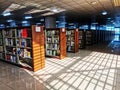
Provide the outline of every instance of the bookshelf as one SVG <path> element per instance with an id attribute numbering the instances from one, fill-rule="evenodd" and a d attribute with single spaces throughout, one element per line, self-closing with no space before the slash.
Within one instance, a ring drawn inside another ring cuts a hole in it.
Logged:
<path id="1" fill-rule="evenodd" d="M 3 32 L 4 31 L 0 30 L 0 59 L 4 59 L 5 57 L 4 53 L 5 55 L 4 51 L 3 40 Z"/>
<path id="2" fill-rule="evenodd" d="M 78 36 L 79 34 L 78 29 L 68 29 L 66 30 L 66 34 L 67 38 L 66 36 L 67 46 L 67 51 L 69 52 L 73 52 L 74 53 L 78 52 L 79 44 Z"/>
<path id="3" fill-rule="evenodd" d="M 84 30 L 80 30 L 79 28 L 79 38 L 78 36 L 79 40 L 79 49 L 84 49 L 85 47 L 85 31 Z"/>
<path id="4" fill-rule="evenodd" d="M 60 28 L 50 29 L 51 28 L 45 30 L 45 37 L 46 35 L 45 40 L 46 38 L 45 42 L 46 40 L 45 44 L 46 50 L 45 49 L 46 55 L 47 56 L 55 58 L 62 59 L 66 57 L 66 32 L 65 28 Z"/>
<path id="5" fill-rule="evenodd" d="M 93 44 L 97 44 L 98 40 L 97 34 L 97 30 L 92 30 L 92 42 Z"/>
<path id="6" fill-rule="evenodd" d="M 86 30 L 86 37 L 85 35 L 86 39 L 86 45 L 92 45 L 92 30 Z"/>
<path id="7" fill-rule="evenodd" d="M 3 40 L 4 43 L 1 45 L 4 47 L 4 51 L 1 53 L 4 53 L 4 57 L 0 59 L 2 59 L 2 60 L 7 62 L 13 64 L 20 66 L 21 66 L 30 70 L 35 71 L 39 70 L 45 66 L 44 45 L 44 36 L 43 27 L 37 26 L 33 25 L 32 27 L 23 27 L 11 28 L 7 28 L 2 30 L 2 35 L 4 39 Z M 39 32 L 35 30 L 37 29 L 36 28 L 40 30 Z"/>

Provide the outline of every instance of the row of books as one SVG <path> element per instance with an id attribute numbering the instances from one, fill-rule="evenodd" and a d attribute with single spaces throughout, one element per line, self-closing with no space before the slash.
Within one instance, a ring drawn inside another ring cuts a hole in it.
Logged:
<path id="1" fill-rule="evenodd" d="M 5 38 L 5 44 L 8 46 L 15 46 L 16 44 L 15 39 Z"/>
<path id="2" fill-rule="evenodd" d="M 75 32 L 76 31 L 72 30 L 68 31 L 67 29 L 66 34 L 67 35 L 72 35 L 73 34 L 74 36 Z"/>
<path id="3" fill-rule="evenodd" d="M 52 30 L 48 31 L 45 33 L 49 36 L 55 35 L 59 35 L 59 31 L 57 30 L 53 30 L 51 31 Z"/>
<path id="4" fill-rule="evenodd" d="M 0 46 L 0 51 L 3 52 L 3 46 Z"/>
<path id="5" fill-rule="evenodd" d="M 67 51 L 74 51 L 75 47 L 73 46 L 67 46 Z"/>
<path id="6" fill-rule="evenodd" d="M 2 53 L 0 53 L 0 59 L 4 59 L 5 57 L 6 56 Z"/>
<path id="7" fill-rule="evenodd" d="M 75 38 L 73 37 L 67 37 L 67 42 L 71 41 L 75 41 Z"/>
<path id="8" fill-rule="evenodd" d="M 12 47 L 8 47 L 7 45 L 6 50 L 6 52 L 10 54 L 14 54 L 15 56 L 16 52 L 16 48 Z"/>
<path id="9" fill-rule="evenodd" d="M 46 55 L 59 56 L 60 55 L 60 51 L 58 50 L 47 50 L 46 53 Z"/>
<path id="10" fill-rule="evenodd" d="M 25 49 L 17 48 L 17 52 L 20 57 L 25 58 L 31 58 L 31 51 L 27 49 Z"/>
<path id="11" fill-rule="evenodd" d="M 47 37 L 47 42 L 50 43 L 59 43 L 59 36 L 57 37 Z"/>
<path id="12" fill-rule="evenodd" d="M 15 29 L 11 30 L 4 30 L 4 36 L 11 37 L 15 37 Z"/>
<path id="13" fill-rule="evenodd" d="M 67 46 L 74 46 L 75 44 L 75 42 L 71 41 L 72 42 L 67 42 Z"/>
<path id="14" fill-rule="evenodd" d="M 31 34 L 31 30 L 24 28 L 25 29 L 21 29 L 17 30 L 17 37 L 25 38 L 33 36 Z"/>
<path id="15" fill-rule="evenodd" d="M 6 54 L 6 60 L 14 63 L 17 63 L 17 60 L 15 55 Z"/>
<path id="16" fill-rule="evenodd" d="M 26 47 L 31 47 L 32 46 L 31 43 L 32 45 L 31 41 L 32 40 L 26 39 L 16 39 L 16 43 L 17 45 L 15 46 Z"/>
<path id="17" fill-rule="evenodd" d="M 10 30 L 4 30 L 4 35 L 8 37 L 19 37 L 24 38 L 31 37 L 31 30 L 29 30 L 25 28 L 24 29 L 20 29 L 18 30 L 14 29 Z M 17 36 L 16 34 L 17 32 Z"/>
<path id="18" fill-rule="evenodd" d="M 60 47 L 59 44 L 46 44 L 46 48 L 48 49 L 52 49 L 59 50 Z"/>
<path id="19" fill-rule="evenodd" d="M 1 37 L 0 40 L 0 45 L 3 45 L 3 41 Z"/>
<path id="20" fill-rule="evenodd" d="M 3 38 L 3 35 L 1 30 L 0 33 L 0 38 Z"/>

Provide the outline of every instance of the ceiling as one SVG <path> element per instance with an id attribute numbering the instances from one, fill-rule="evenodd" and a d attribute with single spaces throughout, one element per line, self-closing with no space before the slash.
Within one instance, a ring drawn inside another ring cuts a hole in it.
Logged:
<path id="1" fill-rule="evenodd" d="M 120 12 L 119 6 L 120 8 L 120 0 L 6 0 L 0 0 L 0 23 L 4 23 L 7 21 L 5 20 L 12 19 L 17 20 L 19 23 L 19 21 L 25 19 L 23 18 L 26 14 L 30 14 L 32 15 L 34 20 L 36 20 L 41 17 L 45 16 L 54 15 L 57 17 L 61 15 L 65 15 L 67 17 L 67 21 L 68 21 L 72 22 L 77 21 L 81 23 L 98 22 L 101 24 L 103 24 L 105 22 L 106 18 L 111 17 L 114 19 L 114 18 L 117 14 L 118 17 L 120 15 L 119 10 Z M 9 10 L 12 14 L 11 16 L 7 17 L 3 17 L 2 13 L 4 12 L 8 12 Z M 108 14 L 104 16 L 101 14 L 103 11 L 107 11 L 108 13 Z M 52 9 L 53 8 L 57 8 L 58 11 L 57 12 L 53 12 Z"/>

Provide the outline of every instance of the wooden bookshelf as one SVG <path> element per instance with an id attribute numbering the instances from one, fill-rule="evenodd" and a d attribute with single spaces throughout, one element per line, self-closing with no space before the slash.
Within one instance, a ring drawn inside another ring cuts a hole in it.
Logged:
<path id="1" fill-rule="evenodd" d="M 79 28 L 79 38 L 78 36 L 79 40 L 79 49 L 84 49 L 86 45 L 85 44 L 85 39 L 86 41 L 85 36 L 85 31 L 84 30 L 80 30 Z"/>
<path id="2" fill-rule="evenodd" d="M 86 39 L 86 45 L 92 45 L 93 44 L 92 41 L 92 30 L 86 30 L 86 35 L 85 33 L 86 37 L 85 35 Z"/>
<path id="3" fill-rule="evenodd" d="M 79 44 L 78 36 L 79 34 L 78 29 L 67 29 L 66 34 L 67 38 L 66 36 L 67 40 L 67 51 L 69 52 L 73 52 L 74 53 L 78 52 Z"/>
<path id="4" fill-rule="evenodd" d="M 45 34 L 46 38 L 45 36 L 46 41 L 45 39 L 46 43 L 45 41 L 46 51 L 46 56 L 55 58 L 62 59 L 66 57 L 66 29 L 64 28 L 58 28 L 50 29 L 51 28 L 45 30 Z"/>
<path id="5" fill-rule="evenodd" d="M 4 31 L 0 30 L 0 59 L 4 59 L 5 58 L 4 47 L 3 42 L 4 44 L 3 39 L 3 32 Z"/>
<path id="6" fill-rule="evenodd" d="M 97 34 L 97 30 L 92 30 L 92 42 L 93 44 L 97 44 L 98 40 Z"/>
<path id="7" fill-rule="evenodd" d="M 9 63 L 15 64 L 16 65 L 21 66 L 30 70 L 35 71 L 39 70 L 45 66 L 45 62 L 44 49 L 44 36 L 43 27 L 37 26 L 33 25 L 32 27 L 23 27 L 11 28 L 7 28 L 2 30 L 2 34 L 4 39 L 3 40 L 3 45 L 4 49 L 3 53 L 4 53 L 3 61 L 5 61 Z M 39 30 L 41 31 L 36 31 Z"/>

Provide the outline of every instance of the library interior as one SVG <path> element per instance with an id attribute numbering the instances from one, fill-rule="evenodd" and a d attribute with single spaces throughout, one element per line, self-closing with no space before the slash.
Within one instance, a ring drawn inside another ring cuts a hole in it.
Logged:
<path id="1" fill-rule="evenodd" d="M 0 90 L 120 90 L 120 54 L 120 0 L 0 0 Z"/>

